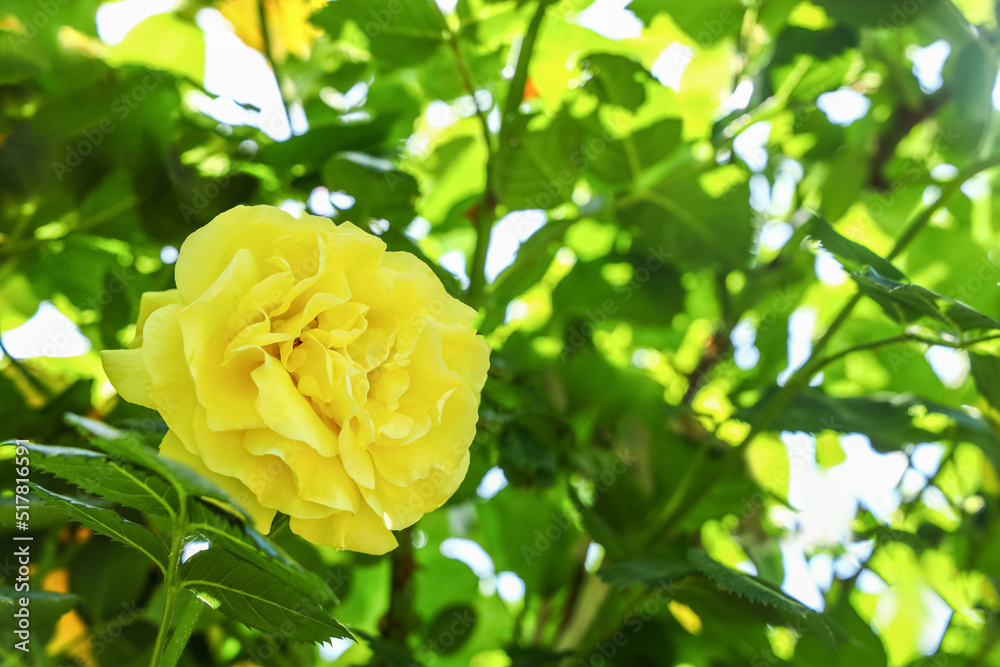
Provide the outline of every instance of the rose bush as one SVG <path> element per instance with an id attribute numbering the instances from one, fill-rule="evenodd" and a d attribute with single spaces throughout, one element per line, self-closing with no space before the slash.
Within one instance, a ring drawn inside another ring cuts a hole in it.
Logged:
<path id="1" fill-rule="evenodd" d="M 377 554 L 396 546 L 392 531 L 407 527 L 446 501 L 464 478 L 476 427 L 480 394 L 489 365 L 489 348 L 470 325 L 476 312 L 448 294 L 428 266 L 409 253 L 386 251 L 384 241 L 352 225 L 312 216 L 297 219 L 275 207 L 235 207 L 192 234 L 183 244 L 176 265 L 176 290 L 144 294 L 134 340 L 128 349 L 103 352 L 106 374 L 123 399 L 158 410 L 170 428 L 161 445 L 161 454 L 187 464 L 218 483 L 243 505 L 261 531 L 267 532 L 276 511 L 289 515 L 291 530 L 314 543 Z"/>

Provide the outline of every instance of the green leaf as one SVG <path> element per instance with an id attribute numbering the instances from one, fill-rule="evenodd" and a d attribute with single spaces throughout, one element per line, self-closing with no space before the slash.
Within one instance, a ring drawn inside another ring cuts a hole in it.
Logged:
<path id="1" fill-rule="evenodd" d="M 433 642 L 432 649 L 440 655 L 449 655 L 458 651 L 470 640 L 475 630 L 479 619 L 475 608 L 468 604 L 457 604 L 447 606 L 438 611 L 428 625 L 427 636 L 433 638 L 439 638 L 448 634 L 455 640 L 446 647 L 443 642 Z M 455 627 L 462 627 L 461 633 L 453 631 Z"/>
<path id="2" fill-rule="evenodd" d="M 648 558 L 635 558 L 609 565 L 599 570 L 598 574 L 602 580 L 609 584 L 624 588 L 637 584 L 652 588 L 664 587 L 693 573 L 697 570 L 692 564 L 680 562 L 671 562 Z"/>
<path id="3" fill-rule="evenodd" d="M 520 116 L 510 124 L 509 140 L 498 147 L 495 166 L 497 192 L 502 203 L 510 210 L 547 209 L 570 200 L 575 184 L 587 163 L 587 155 L 582 141 L 583 133 L 581 126 L 566 114 L 560 114 L 542 129 L 535 129 L 531 116 Z"/>
<path id="4" fill-rule="evenodd" d="M 499 463 L 513 486 L 526 487 L 552 487 L 558 479 L 558 459 L 572 446 L 573 434 L 568 425 L 553 415 L 529 415 L 520 416 L 504 425 L 499 435 Z"/>
<path id="5" fill-rule="evenodd" d="M 75 448 L 28 444 L 28 448 L 33 453 L 32 464 L 103 498 L 149 513 L 164 516 L 170 515 L 176 506 L 176 492 L 161 478 L 151 475 L 146 471 L 96 452 Z"/>
<path id="6" fill-rule="evenodd" d="M 808 222 L 811 235 L 817 239 L 823 246 L 827 250 L 840 260 L 849 271 L 863 271 L 866 267 L 871 267 L 881 275 L 897 281 L 901 281 L 906 279 L 903 273 L 896 268 L 891 262 L 883 258 L 866 247 L 842 236 L 823 218 L 816 216 Z"/>
<path id="7" fill-rule="evenodd" d="M 400 226 L 408 225 L 415 216 L 414 206 L 418 193 L 417 183 L 413 176 L 395 169 L 389 161 L 354 152 L 345 152 L 334 155 L 325 163 L 322 173 L 323 184 L 332 192 L 343 191 L 355 198 L 356 204 L 344 213 L 353 222 L 363 227 L 371 219 L 383 219 Z"/>
<path id="8" fill-rule="evenodd" d="M 601 122 L 593 117 L 584 121 L 588 134 L 585 155 L 589 172 L 606 184 L 619 190 L 634 186 L 637 179 L 644 175 L 652 168 L 666 161 L 682 143 L 682 121 L 673 118 L 661 119 L 647 126 L 634 130 L 632 134 L 620 139 L 611 139 Z"/>
<path id="9" fill-rule="evenodd" d="M 627 57 L 614 54 L 597 53 L 588 55 L 580 64 L 591 77 L 584 86 L 584 90 L 593 90 L 596 96 L 603 102 L 634 111 L 645 102 L 646 96 L 645 83 L 651 79 L 649 72 L 639 63 Z"/>
<path id="10" fill-rule="evenodd" d="M 887 663 L 886 651 L 882 641 L 869 624 L 859 617 L 850 602 L 850 596 L 842 595 L 834 607 L 826 610 L 822 617 L 835 637 L 835 647 L 832 651 L 824 636 L 813 633 L 804 633 L 796 645 L 793 664 L 808 667 L 819 665 L 826 667 L 886 667 Z"/>
<path id="11" fill-rule="evenodd" d="M 972 443 L 980 447 L 994 465 L 1000 470 L 1000 440 L 989 424 L 961 409 L 951 407 L 911 394 L 876 394 L 869 396 L 834 398 L 815 388 L 799 392 L 772 422 L 771 429 L 778 431 L 799 431 L 815 433 L 828 429 L 843 433 L 861 433 L 869 438 L 874 449 L 881 452 L 896 451 L 908 444 L 936 441 L 946 437 Z M 914 415 L 923 412 L 937 413 L 946 417 L 951 421 L 941 432 L 935 432 L 913 425 Z M 741 419 L 753 422 L 776 388 L 765 393 L 753 407 L 741 410 L 737 415 Z"/>
<path id="12" fill-rule="evenodd" d="M 94 506 L 75 499 L 53 493 L 34 483 L 33 488 L 44 504 L 50 505 L 73 520 L 101 534 L 105 535 L 139 551 L 151 559 L 165 572 L 168 559 L 168 553 L 163 541 L 147 529 L 123 518 L 113 510 Z"/>
<path id="13" fill-rule="evenodd" d="M 688 556 L 689 562 L 705 576 L 725 591 L 745 598 L 751 601 L 774 608 L 803 618 L 816 612 L 790 597 L 769 583 L 747 574 L 730 568 L 712 559 L 705 551 L 698 549 L 690 549 Z"/>
<path id="14" fill-rule="evenodd" d="M 257 154 L 258 161 L 280 170 L 290 170 L 293 166 L 302 165 L 309 172 L 315 170 L 333 154 L 340 151 L 361 151 L 372 152 L 380 147 L 382 143 L 388 139 L 394 120 L 394 114 L 386 112 L 372 120 L 347 123 L 340 121 L 322 126 L 312 127 L 307 133 L 292 137 L 286 141 L 265 145 Z M 334 8 L 333 3 L 327 8 Z"/>
<path id="15" fill-rule="evenodd" d="M 529 593 L 550 594 L 566 583 L 571 575 L 571 570 L 565 567 L 570 551 L 580 533 L 570 517 L 550 496 L 539 490 L 531 490 L 508 486 L 487 502 L 476 507 L 483 536 L 483 546 L 492 557 L 498 570 L 511 570 L 523 579 Z M 517 521 L 509 520 L 514 516 L 518 517 Z"/>
<path id="16" fill-rule="evenodd" d="M 724 38 L 737 35 L 742 26 L 745 7 L 739 0 L 706 0 L 702 2 L 680 3 L 665 3 L 660 0 L 633 0 L 627 7 L 647 25 L 651 23 L 656 14 L 666 12 L 674 22 L 701 46 L 708 46 Z"/>
<path id="17" fill-rule="evenodd" d="M 153 471 L 171 483 L 176 489 L 189 495 L 210 498 L 233 508 L 245 519 L 248 515 L 232 497 L 218 485 L 184 465 L 165 457 L 159 456 L 158 452 L 145 443 L 137 434 L 119 430 L 102 423 L 72 414 L 66 414 L 65 419 L 85 434 L 89 434 L 92 443 L 111 455 Z"/>
<path id="18" fill-rule="evenodd" d="M 115 64 L 140 64 L 182 76 L 200 85 L 203 81 L 205 70 L 205 36 L 199 27 L 173 13 L 160 13 L 145 19 L 130 30 L 123 40 L 110 48 L 110 61 Z"/>
<path id="19" fill-rule="evenodd" d="M 974 353 L 969 353 L 971 365 L 971 372 L 980 395 L 995 409 L 1000 410 L 1000 358 L 990 355 L 982 355 Z"/>
<path id="20" fill-rule="evenodd" d="M 519 247 L 513 263 L 501 272 L 494 282 L 490 295 L 490 303 L 485 321 L 479 328 L 480 333 L 487 334 L 492 331 L 503 322 L 507 306 L 511 300 L 523 293 L 539 282 L 549 268 L 572 222 L 549 221 Z"/>
<path id="21" fill-rule="evenodd" d="M 219 508 L 202 503 L 195 503 L 191 509 L 187 525 L 187 536 L 193 539 L 204 539 L 214 548 L 224 549 L 274 577 L 283 581 L 301 594 L 314 597 L 318 603 L 325 605 L 336 603 L 337 599 L 325 581 L 313 573 L 303 569 L 293 560 L 275 547 L 273 543 L 241 521 Z"/>
<path id="22" fill-rule="evenodd" d="M 851 275 L 857 284 L 860 292 L 873 299 L 891 319 L 904 324 L 910 323 L 924 317 L 931 318 L 944 325 L 963 331 L 990 329 L 1000 329 L 1000 322 L 977 311 L 968 305 L 914 284 L 906 284 L 884 277 L 872 268 L 863 271 L 852 272 Z"/>
<path id="23" fill-rule="evenodd" d="M 48 57 L 36 41 L 27 39 L 17 31 L 4 29 L 0 29 L 0 85 L 17 84 L 38 74 L 48 67 Z"/>
<path id="24" fill-rule="evenodd" d="M 112 541 L 101 539 L 90 539 L 74 550 L 69 581 L 70 592 L 80 595 L 82 599 L 81 610 L 89 624 L 96 624 L 120 616 L 123 612 L 130 613 L 139 607 L 150 580 L 150 563 L 145 555 L 136 550 L 124 549 Z"/>
<path id="25" fill-rule="evenodd" d="M 24 640 L 13 633 L 18 626 L 11 615 L 21 608 L 20 599 L 25 598 L 29 601 L 28 608 L 30 615 L 30 646 L 33 651 L 41 651 L 51 637 L 58 621 L 62 616 L 81 603 L 81 599 L 78 595 L 41 590 L 33 585 L 29 591 L 18 591 L 14 587 L 4 586 L 0 587 L 0 613 L 6 621 L 0 626 L 0 641 L 4 642 L 5 651 L 15 654 L 21 653 L 13 645 Z M 15 667 L 31 663 L 22 663 L 16 658 L 11 662 L 0 661 L 0 665 Z"/>
<path id="26" fill-rule="evenodd" d="M 681 276 L 671 265 L 676 261 L 684 261 L 673 253 L 665 252 L 666 245 L 645 247 L 650 254 L 607 255 L 597 260 L 576 262 L 569 274 L 554 288 L 552 295 L 554 318 L 571 323 L 568 344 L 574 348 L 579 348 L 581 335 L 605 321 L 625 321 L 637 326 L 662 327 L 677 313 L 683 310 L 684 291 L 680 283 Z M 626 281 L 609 280 L 608 269 L 617 266 L 631 273 L 631 278 Z"/>
<path id="27" fill-rule="evenodd" d="M 688 267 L 741 268 L 750 261 L 755 228 L 752 223 L 753 215 L 749 205 L 749 186 L 745 171 L 731 165 L 697 176 L 672 176 L 645 192 L 639 192 L 621 201 L 615 216 L 623 227 L 634 229 L 647 247 L 669 252 L 671 263 Z"/>
<path id="28" fill-rule="evenodd" d="M 902 27 L 912 21 L 918 16 L 927 4 L 926 0 L 919 2 L 908 3 L 872 2 L 868 0 L 816 0 L 816 4 L 822 8 L 832 17 L 839 22 L 855 26 L 876 26 L 880 28 Z"/>
<path id="29" fill-rule="evenodd" d="M 334 37 L 341 35 L 345 24 L 350 20 L 367 36 L 372 57 L 382 68 L 411 67 L 430 57 L 446 41 L 442 17 L 433 0 L 339 0 L 329 4 L 312 17 L 312 21 L 329 32 Z"/>
<path id="30" fill-rule="evenodd" d="M 196 553 L 180 565 L 180 585 L 192 589 L 203 600 L 235 620 L 273 636 L 309 642 L 324 642 L 332 638 L 349 638 L 352 634 L 329 614 L 321 597 L 317 598 L 302 593 L 282 579 L 222 549 L 211 548 Z"/>

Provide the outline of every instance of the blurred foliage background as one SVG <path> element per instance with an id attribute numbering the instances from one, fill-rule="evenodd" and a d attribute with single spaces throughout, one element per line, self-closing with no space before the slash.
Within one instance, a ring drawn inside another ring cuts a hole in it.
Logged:
<path id="1" fill-rule="evenodd" d="M 206 609 L 180 662 L 184 665 L 549 665 L 806 666 L 1000 665 L 1000 481 L 1000 321 L 1000 233 L 996 221 L 998 9 L 991 0 L 561 0 L 175 0 L 2 0 L 0 24 L 0 437 L 87 447 L 67 411 L 155 437 L 164 427 L 156 414 L 118 400 L 101 369 L 96 351 L 129 343 L 142 291 L 170 288 L 176 250 L 187 235 L 233 205 L 263 203 L 354 222 L 428 261 L 450 291 L 481 310 L 481 329 L 495 349 L 468 479 L 447 506 L 420 521 L 396 553 L 378 558 L 312 547 L 280 527 L 270 540 L 327 583 L 340 600 L 330 611 L 359 638 L 318 645 L 281 640 Z M 4 619 L 0 665 L 126 665 L 147 663 L 162 604 L 161 573 L 146 559 L 40 505 L 33 509 L 34 561 L 34 652 L 20 655 Z M 12 582 L 11 525 L 4 513 L 2 574 Z M 70 496 L 79 492 L 38 470 L 35 480 Z M 5 487 L 14 478 L 12 453 L 1 461 Z"/>

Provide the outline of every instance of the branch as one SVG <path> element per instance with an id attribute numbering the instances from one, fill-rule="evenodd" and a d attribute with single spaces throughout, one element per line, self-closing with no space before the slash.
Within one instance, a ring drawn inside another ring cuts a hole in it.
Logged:
<path id="1" fill-rule="evenodd" d="M 484 115 L 478 111 L 478 103 L 476 106 L 487 137 L 487 147 L 490 152 L 487 163 L 486 184 L 483 200 L 478 207 L 476 218 L 476 244 L 469 272 L 470 284 L 469 293 L 472 306 L 481 305 L 485 289 L 485 264 L 492 229 L 496 219 L 496 207 L 498 200 L 495 191 L 495 179 L 493 167 L 495 153 L 491 147 L 489 128 Z M 511 122 L 517 117 L 518 107 L 523 97 L 528 74 L 528 66 L 540 28 L 551 0 L 539 0 L 538 6 L 527 29 L 521 45 L 516 66 L 501 113 L 501 122 L 498 145 L 502 146 L 508 141 Z M 461 61 L 461 55 L 456 42 L 453 48 Z M 459 67 L 460 75 L 463 71 L 463 67 Z"/>

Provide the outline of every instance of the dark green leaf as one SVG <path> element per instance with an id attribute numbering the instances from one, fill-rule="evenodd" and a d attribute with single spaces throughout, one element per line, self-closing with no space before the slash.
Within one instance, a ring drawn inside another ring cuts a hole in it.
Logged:
<path id="1" fill-rule="evenodd" d="M 119 430 L 102 423 L 72 414 L 67 414 L 65 419 L 86 434 L 90 434 L 92 443 L 109 454 L 143 467 L 156 473 L 173 484 L 175 488 L 189 495 L 211 498 L 233 508 L 245 518 L 246 513 L 234 499 L 218 485 L 182 464 L 165 457 L 159 456 L 158 452 L 145 443 L 137 434 Z"/>
<path id="2" fill-rule="evenodd" d="M 680 562 L 670 562 L 652 559 L 640 558 L 635 558 L 603 567 L 598 573 L 602 580 L 610 584 L 623 588 L 638 584 L 651 588 L 664 587 L 693 573 L 697 570 L 692 564 Z"/>
<path id="3" fill-rule="evenodd" d="M 196 553 L 180 566 L 180 584 L 195 591 L 200 598 L 237 621 L 273 636 L 310 642 L 324 642 L 330 639 L 351 637 L 350 632 L 331 616 L 321 596 L 317 598 L 304 594 L 280 578 L 222 549 L 211 548 Z"/>
<path id="4" fill-rule="evenodd" d="M 602 102 L 633 110 L 642 105 L 646 99 L 645 84 L 650 78 L 648 71 L 639 63 L 629 58 L 619 55 L 598 53 L 589 55 L 580 63 L 591 76 L 584 89 L 592 90 Z"/>
<path id="5" fill-rule="evenodd" d="M 1000 322 L 979 312 L 965 304 L 914 284 L 905 284 L 883 276 L 870 267 L 864 271 L 850 273 L 861 292 L 878 303 L 889 317 L 898 322 L 906 324 L 924 317 L 930 318 L 949 327 L 964 331 L 991 329 L 1000 329 Z"/>
<path id="6" fill-rule="evenodd" d="M 54 447 L 43 445 L 29 444 L 29 448 L 32 453 L 32 464 L 103 498 L 150 513 L 166 516 L 176 507 L 176 493 L 164 480 L 143 470 L 93 451 L 67 447 Z"/>
<path id="7" fill-rule="evenodd" d="M 738 34 L 743 22 L 745 7 L 739 0 L 708 0 L 696 3 L 665 3 L 660 0 L 633 0 L 627 7 L 648 25 L 658 13 L 668 13 L 672 21 L 679 26 L 702 47 L 706 47 L 724 38 Z"/>
<path id="8" fill-rule="evenodd" d="M 328 605 L 336 603 L 336 597 L 324 580 L 312 573 L 303 569 L 289 557 L 277 549 L 273 543 L 233 516 L 216 507 L 198 502 L 191 509 L 187 526 L 188 536 L 194 539 L 206 539 L 213 548 L 224 549 L 277 579 L 281 580 L 301 594 L 314 597 L 318 604 Z"/>
<path id="9" fill-rule="evenodd" d="M 831 667 L 886 667 L 887 661 L 886 651 L 882 641 L 870 625 L 861 618 L 850 603 L 850 596 L 844 595 L 833 608 L 826 610 L 823 616 L 835 636 L 835 645 L 833 651 L 822 635 L 805 632 L 795 647 L 794 664 L 803 667 L 809 667 L 820 664 Z"/>
<path id="10" fill-rule="evenodd" d="M 440 655 L 449 655 L 458 651 L 468 642 L 475 630 L 479 619 L 475 608 L 467 604 L 458 604 L 446 607 L 440 610 L 430 622 L 427 631 L 427 636 L 433 640 L 432 649 Z M 447 635 L 454 640 L 446 643 L 440 640 Z"/>
<path id="11" fill-rule="evenodd" d="M 980 395 L 995 409 L 1000 410 L 1000 358 L 990 355 L 984 355 L 969 353 L 971 365 L 971 371 Z"/>
<path id="12" fill-rule="evenodd" d="M 691 564 L 705 576 L 725 591 L 796 616 L 805 617 L 814 612 L 806 606 L 790 597 L 769 583 L 747 574 L 730 568 L 712 559 L 706 552 L 699 549 L 691 549 L 688 558 Z"/>
<path id="13" fill-rule="evenodd" d="M 526 209 L 548 209 L 570 199 L 576 182 L 588 162 L 581 126 L 566 114 L 560 114 L 543 128 L 537 129 L 529 116 L 518 117 L 511 127 L 510 140 L 498 148 L 495 165 L 497 189 L 501 202 L 511 210 Z"/>
<path id="14" fill-rule="evenodd" d="M 168 552 L 162 541 L 146 528 L 123 518 L 114 510 L 93 506 L 78 500 L 55 494 L 34 483 L 33 488 L 44 504 L 50 505 L 73 520 L 99 533 L 110 537 L 143 553 L 165 571 L 168 558 Z"/>
<path id="15" fill-rule="evenodd" d="M 813 388 L 798 393 L 773 421 L 770 427 L 775 430 L 818 433 L 828 429 L 843 433 L 861 433 L 867 436 L 876 450 L 883 452 L 896 451 L 909 444 L 937 441 L 945 437 L 973 443 L 981 448 L 994 465 L 1000 469 L 1000 440 L 989 424 L 961 409 L 954 408 L 910 394 L 876 394 L 871 396 L 835 398 Z M 950 424 L 941 432 L 933 432 L 914 425 L 914 416 L 922 412 L 936 413 L 948 417 Z M 741 419 L 753 421 L 767 403 L 772 393 L 768 392 L 754 406 L 738 413 Z"/>
<path id="16" fill-rule="evenodd" d="M 889 262 L 866 247 L 842 236 L 823 218 L 817 216 L 812 218 L 808 224 L 810 232 L 823 246 L 827 250 L 839 259 L 849 271 L 861 271 L 870 266 L 881 275 L 897 281 L 905 280 L 905 275 Z"/>
<path id="17" fill-rule="evenodd" d="M 358 153 L 340 153 L 331 157 L 324 165 L 322 175 L 324 185 L 334 192 L 343 191 L 355 198 L 356 202 L 346 213 L 350 220 L 363 227 L 371 219 L 384 219 L 394 224 L 405 227 L 415 216 L 414 204 L 418 193 L 417 183 L 413 176 L 395 169 L 389 161 Z"/>
<path id="18" fill-rule="evenodd" d="M 411 66 L 431 56 L 437 48 L 445 43 L 444 22 L 433 0 L 340 0 L 330 4 L 313 16 L 313 21 L 334 36 L 340 35 L 346 21 L 351 21 L 367 36 L 372 54 L 383 67 Z"/>

